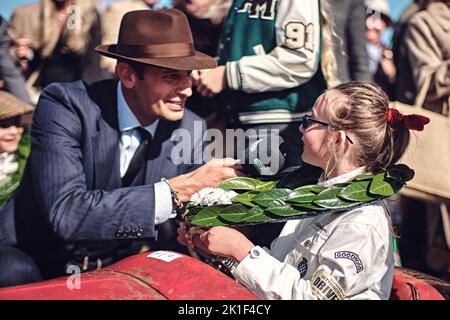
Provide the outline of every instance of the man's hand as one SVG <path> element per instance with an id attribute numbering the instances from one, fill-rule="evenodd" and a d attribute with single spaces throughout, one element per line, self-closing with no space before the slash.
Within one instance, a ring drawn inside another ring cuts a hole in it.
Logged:
<path id="1" fill-rule="evenodd" d="M 180 200 L 182 203 L 188 202 L 193 194 L 207 187 L 216 187 L 223 181 L 227 179 L 245 175 L 241 167 L 237 164 L 238 160 L 228 158 L 223 159 L 214 159 L 194 171 L 190 173 L 181 175 L 170 179 L 168 181 L 172 189 L 177 192 Z"/>
<path id="2" fill-rule="evenodd" d="M 225 66 L 219 66 L 213 69 L 200 70 L 194 71 L 192 76 L 193 80 L 193 84 L 197 86 L 197 90 L 202 96 L 211 97 L 215 96 L 226 88 L 226 83 Z"/>

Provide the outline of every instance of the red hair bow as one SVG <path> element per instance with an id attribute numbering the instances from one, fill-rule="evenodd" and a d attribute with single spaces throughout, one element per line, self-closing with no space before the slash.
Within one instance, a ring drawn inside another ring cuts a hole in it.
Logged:
<path id="1" fill-rule="evenodd" d="M 398 124 L 403 122 L 406 128 L 410 130 L 423 131 L 425 125 L 429 123 L 430 119 L 424 116 L 415 114 L 409 115 L 404 115 L 400 113 L 397 109 L 392 108 L 388 110 L 387 122 L 389 126 L 393 128 Z"/>

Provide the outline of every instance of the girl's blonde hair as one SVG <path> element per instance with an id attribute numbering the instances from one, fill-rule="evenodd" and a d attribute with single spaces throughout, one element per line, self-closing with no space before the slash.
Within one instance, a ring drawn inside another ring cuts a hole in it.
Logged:
<path id="1" fill-rule="evenodd" d="M 352 160 L 359 166 L 365 166 L 367 170 L 374 172 L 385 169 L 395 164 L 401 158 L 409 144 L 410 138 L 410 133 L 403 123 L 399 123 L 392 127 L 388 124 L 387 118 L 388 116 L 389 102 L 388 97 L 381 87 L 373 83 L 357 81 L 353 81 L 334 87 L 326 92 L 327 99 L 330 103 L 329 113 L 330 117 L 329 121 L 332 126 L 344 130 L 355 143 L 353 146 L 359 149 L 355 154 Z"/>

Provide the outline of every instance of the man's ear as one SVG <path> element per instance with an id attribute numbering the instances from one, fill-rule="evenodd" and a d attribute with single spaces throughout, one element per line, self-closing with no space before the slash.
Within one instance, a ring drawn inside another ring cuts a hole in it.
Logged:
<path id="1" fill-rule="evenodd" d="M 116 66 L 116 71 L 117 75 L 124 87 L 128 89 L 132 89 L 135 85 L 136 84 L 137 76 L 134 70 L 128 63 L 119 61 Z"/>

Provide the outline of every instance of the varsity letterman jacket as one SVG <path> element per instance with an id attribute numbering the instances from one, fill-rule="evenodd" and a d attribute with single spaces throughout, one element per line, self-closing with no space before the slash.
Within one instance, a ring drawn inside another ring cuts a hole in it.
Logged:
<path id="1" fill-rule="evenodd" d="M 311 109 L 316 99 L 327 87 L 320 68 L 321 40 L 320 6 L 318 0 L 235 0 L 225 23 L 219 53 L 219 65 L 225 65 L 228 89 L 222 92 L 219 99 L 221 104 L 231 122 L 239 120 L 242 124 L 263 123 L 284 123 L 298 120 L 301 115 Z"/>

